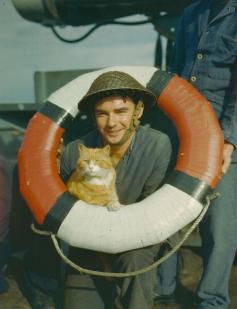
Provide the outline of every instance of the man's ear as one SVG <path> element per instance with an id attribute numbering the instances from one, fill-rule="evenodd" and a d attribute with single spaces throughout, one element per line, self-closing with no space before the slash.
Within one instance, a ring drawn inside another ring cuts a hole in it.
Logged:
<path id="1" fill-rule="evenodd" d="M 142 117 L 144 110 L 144 105 L 143 101 L 139 100 L 137 104 L 136 103 L 135 112 L 135 116 L 138 118 L 136 119 L 140 119 Z"/>

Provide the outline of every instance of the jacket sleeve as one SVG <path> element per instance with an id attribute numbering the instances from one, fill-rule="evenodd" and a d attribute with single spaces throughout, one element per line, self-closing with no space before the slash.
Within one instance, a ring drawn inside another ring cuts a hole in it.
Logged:
<path id="1" fill-rule="evenodd" d="M 60 159 L 60 176 L 64 182 L 68 182 L 67 181 L 76 167 L 76 163 L 79 158 L 79 155 L 78 144 L 83 142 L 78 140 L 68 144 L 65 148 Z"/>
<path id="2" fill-rule="evenodd" d="M 237 65 L 236 65 L 233 79 L 232 90 L 230 97 L 230 98 L 227 103 L 226 107 L 220 119 L 220 123 L 224 134 L 225 141 L 226 141 L 232 144 L 237 148 Z"/>
<path id="3" fill-rule="evenodd" d="M 175 164 L 175 161 L 172 155 L 172 149 L 171 144 L 169 139 L 167 135 L 162 135 L 162 137 L 157 144 L 156 149 L 156 153 L 157 157 L 155 166 L 153 168 L 152 172 L 148 178 L 145 183 L 141 194 L 137 201 L 143 200 L 146 197 L 150 195 L 154 192 L 160 187 L 162 186 L 172 170 Z"/>
<path id="4" fill-rule="evenodd" d="M 170 72 L 180 75 L 184 66 L 185 60 L 185 40 L 184 31 L 185 27 L 184 26 L 184 21 L 185 17 L 183 14 L 180 20 L 178 28 L 177 26 L 176 38 L 174 46 L 172 53 L 171 62 L 170 69 L 169 67 Z"/>

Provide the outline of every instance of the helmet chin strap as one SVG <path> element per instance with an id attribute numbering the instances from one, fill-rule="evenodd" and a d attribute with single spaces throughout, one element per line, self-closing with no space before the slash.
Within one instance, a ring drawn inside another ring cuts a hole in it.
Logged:
<path id="1" fill-rule="evenodd" d="M 123 136 L 119 142 L 115 145 L 123 145 L 130 137 L 134 132 L 135 131 L 136 131 L 140 124 L 140 120 L 139 120 L 142 107 L 143 109 L 144 104 L 140 99 L 135 106 L 135 107 L 131 121 L 129 127 L 125 132 Z"/>

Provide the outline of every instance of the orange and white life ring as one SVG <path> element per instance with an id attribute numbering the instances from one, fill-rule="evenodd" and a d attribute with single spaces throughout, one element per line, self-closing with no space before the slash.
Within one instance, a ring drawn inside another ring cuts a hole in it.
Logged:
<path id="1" fill-rule="evenodd" d="M 215 187 L 220 178 L 223 143 L 223 136 L 214 112 L 208 101 L 186 81 L 176 76 L 170 75 L 157 95 L 157 103 L 171 119 L 176 126 L 180 141 L 180 146 L 176 166 L 171 180 L 150 196 L 142 201 L 127 206 L 116 212 L 109 212 L 105 207 L 96 207 L 76 199 L 67 192 L 67 188 L 60 178 L 57 171 L 56 156 L 60 141 L 65 130 L 69 128 L 71 122 L 78 112 L 77 106 L 79 101 L 86 93 L 94 79 L 104 72 L 111 71 L 122 71 L 129 74 L 139 81 L 142 85 L 146 86 L 148 82 L 153 83 L 155 92 L 155 82 L 162 84 L 162 73 L 160 78 L 158 69 L 151 67 L 123 67 L 118 66 L 96 71 L 80 76 L 51 95 L 41 110 L 34 115 L 29 124 L 19 154 L 20 189 L 37 222 L 72 246 L 110 253 L 117 253 L 158 243 L 163 241 L 197 217 L 203 208 L 202 201 L 210 189 Z M 158 79 L 154 77 L 158 75 Z"/>

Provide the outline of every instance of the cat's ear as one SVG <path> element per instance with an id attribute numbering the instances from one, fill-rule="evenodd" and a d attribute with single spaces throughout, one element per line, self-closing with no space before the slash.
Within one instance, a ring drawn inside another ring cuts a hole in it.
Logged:
<path id="1" fill-rule="evenodd" d="M 80 152 L 81 152 L 87 148 L 82 144 L 78 144 L 79 153 Z"/>
<path id="2" fill-rule="evenodd" d="M 106 154 L 110 155 L 110 149 L 111 151 L 110 145 L 107 145 L 103 148 Z"/>

